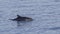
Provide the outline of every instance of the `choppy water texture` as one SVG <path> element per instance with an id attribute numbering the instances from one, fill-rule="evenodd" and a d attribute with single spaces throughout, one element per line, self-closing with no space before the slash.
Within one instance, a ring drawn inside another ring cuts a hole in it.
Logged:
<path id="1" fill-rule="evenodd" d="M 60 0 L 0 0 L 0 34 L 60 34 Z M 17 22 L 15 21 L 8 20 L 8 19 L 12 19 L 18 17 L 16 15 L 18 14 L 19 14 L 19 15 L 33 18 L 34 20 L 30 22 L 22 22 L 24 23 L 20 22 L 20 26 L 17 26 Z"/>

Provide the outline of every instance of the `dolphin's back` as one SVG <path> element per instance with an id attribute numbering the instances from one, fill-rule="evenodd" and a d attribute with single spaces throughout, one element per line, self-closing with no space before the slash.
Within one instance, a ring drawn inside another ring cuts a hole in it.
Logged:
<path id="1" fill-rule="evenodd" d="M 32 18 L 27 17 L 23 17 L 19 15 L 16 16 L 18 17 L 10 20 L 17 21 L 32 21 Z"/>

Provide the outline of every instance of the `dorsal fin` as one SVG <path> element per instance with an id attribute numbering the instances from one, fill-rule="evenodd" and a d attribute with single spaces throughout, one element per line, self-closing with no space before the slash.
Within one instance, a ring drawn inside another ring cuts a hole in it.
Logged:
<path id="1" fill-rule="evenodd" d="M 19 15 L 17 15 L 17 17 L 22 17 Z"/>

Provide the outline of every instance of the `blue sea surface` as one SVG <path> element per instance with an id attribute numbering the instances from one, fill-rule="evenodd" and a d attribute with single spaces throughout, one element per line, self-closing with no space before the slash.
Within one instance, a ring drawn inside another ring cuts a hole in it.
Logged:
<path id="1" fill-rule="evenodd" d="M 60 34 L 60 0 L 0 0 L 0 34 Z M 17 22 L 15 21 L 8 20 L 11 19 L 18 17 L 17 16 L 18 13 L 20 16 L 24 16 L 33 18 L 33 21 L 29 22 L 25 22 L 27 23 L 23 22 L 23 24 L 21 21 L 20 24 L 21 22 L 20 26 L 17 26 Z"/>

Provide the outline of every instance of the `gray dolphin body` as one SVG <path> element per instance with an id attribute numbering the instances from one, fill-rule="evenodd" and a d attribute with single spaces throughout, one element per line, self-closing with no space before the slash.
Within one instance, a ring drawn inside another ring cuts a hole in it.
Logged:
<path id="1" fill-rule="evenodd" d="M 19 15 L 17 15 L 17 18 L 11 19 L 9 20 L 16 21 L 32 21 L 34 19 L 27 17 L 23 17 Z"/>

